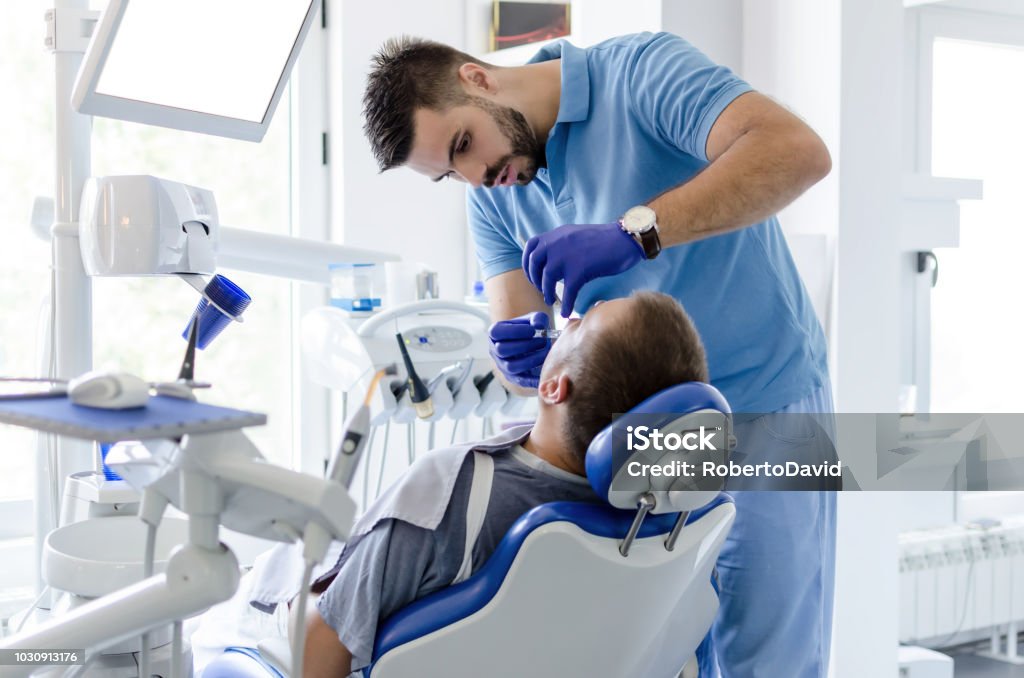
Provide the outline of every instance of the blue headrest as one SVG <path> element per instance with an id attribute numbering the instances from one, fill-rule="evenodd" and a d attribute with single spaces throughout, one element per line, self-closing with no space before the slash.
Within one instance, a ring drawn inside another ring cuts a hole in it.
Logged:
<path id="1" fill-rule="evenodd" d="M 670 387 L 648 398 L 632 409 L 626 415 L 664 415 L 660 417 L 644 418 L 644 423 L 657 425 L 661 422 L 667 424 L 685 415 L 701 412 L 721 413 L 726 420 L 731 411 L 726 399 L 714 386 L 700 382 L 687 382 Z M 625 449 L 622 426 L 613 423 L 601 431 L 592 441 L 588 448 L 585 465 L 587 477 L 597 494 L 619 508 L 635 507 L 637 500 L 643 491 L 628 493 L 620 492 L 618 485 L 613 492 L 612 483 L 623 465 Z M 680 502 L 681 491 L 673 491 L 676 502 L 661 502 L 657 512 L 688 510 L 704 504 L 716 494 L 717 490 L 713 492 L 687 492 L 690 496 L 686 501 Z"/>

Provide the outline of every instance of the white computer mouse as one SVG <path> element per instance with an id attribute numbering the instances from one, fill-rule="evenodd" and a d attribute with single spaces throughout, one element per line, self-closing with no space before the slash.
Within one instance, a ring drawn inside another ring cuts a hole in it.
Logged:
<path id="1" fill-rule="evenodd" d="M 68 396 L 72 403 L 84 406 L 106 409 L 124 409 L 141 407 L 147 404 L 149 396 L 149 383 L 134 375 L 121 372 L 106 372 L 92 371 L 68 381 Z"/>

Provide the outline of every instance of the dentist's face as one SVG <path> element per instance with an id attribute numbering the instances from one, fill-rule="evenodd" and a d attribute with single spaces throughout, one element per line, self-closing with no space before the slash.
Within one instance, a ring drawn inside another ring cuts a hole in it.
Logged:
<path id="1" fill-rule="evenodd" d="M 475 187 L 485 186 L 489 188 L 527 184 L 536 176 L 537 168 L 544 165 L 544 145 L 540 143 L 524 116 L 517 110 L 480 97 L 471 97 L 470 103 L 452 107 L 442 112 L 422 108 L 414 113 L 414 138 L 407 164 L 411 169 L 436 181 L 450 178 L 465 182 Z"/>

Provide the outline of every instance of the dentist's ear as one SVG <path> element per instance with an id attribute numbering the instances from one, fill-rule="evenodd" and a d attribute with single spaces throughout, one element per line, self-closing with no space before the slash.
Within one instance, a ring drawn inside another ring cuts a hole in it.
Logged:
<path id="1" fill-rule="evenodd" d="M 569 376 L 564 373 L 559 372 L 541 381 L 538 386 L 538 396 L 545 404 L 552 405 L 556 405 L 565 402 L 568 398 L 571 392 L 572 384 Z"/>

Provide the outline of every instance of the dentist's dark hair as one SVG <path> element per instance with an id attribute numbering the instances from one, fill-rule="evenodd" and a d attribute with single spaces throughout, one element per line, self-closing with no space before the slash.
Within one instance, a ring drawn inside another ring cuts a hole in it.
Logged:
<path id="1" fill-rule="evenodd" d="M 363 99 L 364 128 L 381 172 L 403 165 L 407 160 L 412 147 L 414 132 L 413 115 L 416 110 L 422 108 L 439 111 L 467 102 L 469 97 L 459 84 L 458 68 L 466 63 L 474 63 L 489 68 L 493 67 L 465 53 L 443 44 L 425 39 L 404 36 L 386 41 L 373 59 Z"/>
<path id="2" fill-rule="evenodd" d="M 571 385 L 564 434 L 572 450 L 582 466 L 590 441 L 612 421 L 613 415 L 625 413 L 647 398 L 673 385 L 693 381 L 707 382 L 709 378 L 704 348 L 696 329 L 681 305 L 674 298 L 661 293 L 644 291 L 632 293 L 631 317 L 617 327 L 605 332 L 578 348 L 568 359 Z"/>

